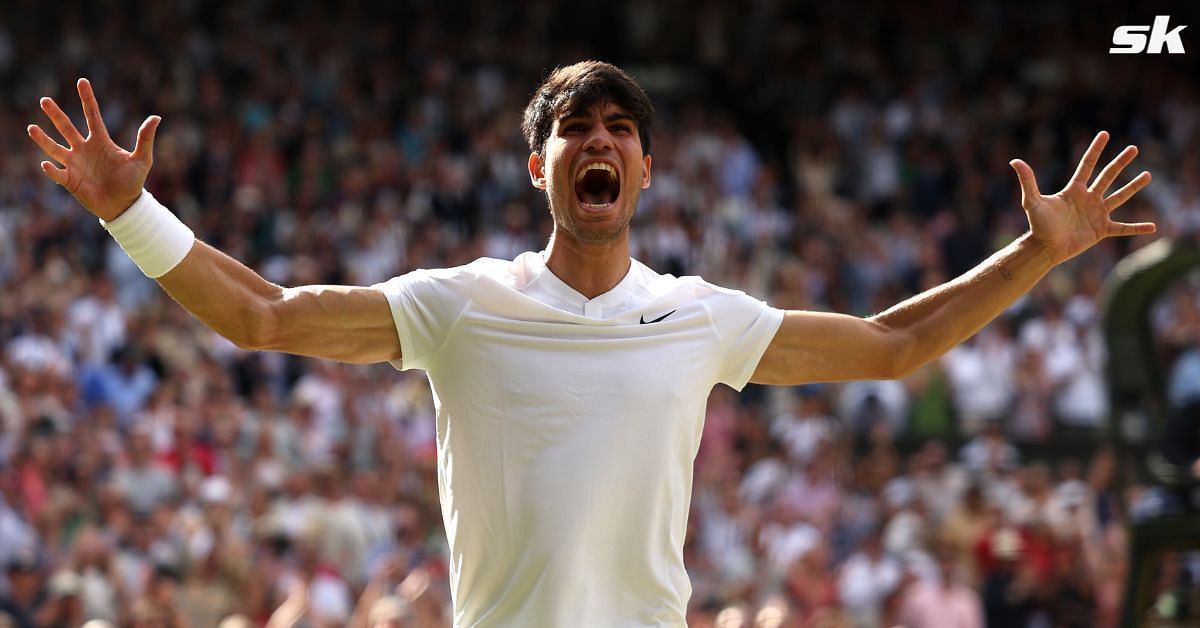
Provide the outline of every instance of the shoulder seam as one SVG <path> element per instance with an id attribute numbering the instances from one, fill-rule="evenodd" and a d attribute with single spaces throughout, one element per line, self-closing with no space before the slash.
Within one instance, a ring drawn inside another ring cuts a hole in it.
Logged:
<path id="1" fill-rule="evenodd" d="M 471 287 L 468 295 L 459 311 L 455 316 L 454 320 L 448 328 L 436 350 L 433 352 L 434 358 L 426 371 L 437 366 L 442 360 L 443 350 L 449 339 L 456 330 L 463 317 L 463 314 L 473 302 L 479 281 L 479 273 L 472 273 Z"/>

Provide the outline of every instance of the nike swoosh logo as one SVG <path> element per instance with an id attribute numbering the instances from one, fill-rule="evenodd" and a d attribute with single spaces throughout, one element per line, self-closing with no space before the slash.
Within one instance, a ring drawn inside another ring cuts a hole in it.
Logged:
<path id="1" fill-rule="evenodd" d="M 640 324 L 650 324 L 659 322 L 670 316 L 678 310 L 673 310 L 655 319 L 648 321 L 644 319 L 644 315 L 639 318 Z"/>

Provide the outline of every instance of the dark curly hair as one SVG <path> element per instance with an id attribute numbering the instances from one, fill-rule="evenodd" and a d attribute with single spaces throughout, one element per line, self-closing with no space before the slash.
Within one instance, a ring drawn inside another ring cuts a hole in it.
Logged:
<path id="1" fill-rule="evenodd" d="M 651 140 L 650 129 L 654 113 L 653 106 L 645 92 L 626 72 L 611 64 L 599 61 L 583 61 L 572 65 L 556 68 L 538 87 L 523 114 L 522 132 L 532 152 L 542 155 L 555 120 L 571 112 L 587 108 L 599 102 L 612 102 L 627 111 L 637 124 L 643 155 L 650 154 Z"/>

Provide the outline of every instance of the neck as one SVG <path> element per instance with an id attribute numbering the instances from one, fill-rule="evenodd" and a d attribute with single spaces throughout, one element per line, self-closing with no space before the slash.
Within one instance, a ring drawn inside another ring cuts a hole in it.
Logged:
<path id="1" fill-rule="evenodd" d="M 546 265 L 551 272 L 570 287 L 588 299 L 594 298 L 614 288 L 626 275 L 631 264 L 627 231 L 611 242 L 599 243 L 584 243 L 564 234 L 556 228 L 547 247 L 548 255 Z"/>

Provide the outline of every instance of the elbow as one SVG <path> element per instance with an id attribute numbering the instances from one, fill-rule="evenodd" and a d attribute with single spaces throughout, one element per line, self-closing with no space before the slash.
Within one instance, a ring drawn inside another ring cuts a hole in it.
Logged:
<path id="1" fill-rule="evenodd" d="M 889 332 L 886 344 L 885 356 L 881 363 L 882 370 L 880 379 L 904 379 L 922 367 L 928 360 L 922 359 L 918 347 L 918 343 L 910 332 L 898 330 Z"/>
<path id="2" fill-rule="evenodd" d="M 229 340 L 238 348 L 245 351 L 260 351 L 265 349 L 262 343 L 245 335 L 237 336 L 230 334 L 224 336 Z"/>
<path id="3" fill-rule="evenodd" d="M 225 336 L 239 348 L 248 351 L 255 351 L 272 350 L 279 344 L 278 335 L 278 315 L 275 307 L 269 301 L 260 301 L 249 307 L 244 311 L 237 329 L 231 329 Z"/>

